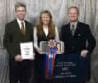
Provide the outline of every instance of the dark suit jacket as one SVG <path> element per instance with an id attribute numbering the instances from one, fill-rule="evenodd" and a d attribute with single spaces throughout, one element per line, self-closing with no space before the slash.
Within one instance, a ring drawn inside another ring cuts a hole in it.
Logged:
<path id="1" fill-rule="evenodd" d="M 17 54 L 20 54 L 20 43 L 24 42 L 28 42 L 31 41 L 32 43 L 33 39 L 33 35 L 32 31 L 33 33 L 32 26 L 32 25 L 26 21 L 25 22 L 26 26 L 25 29 L 26 27 L 26 32 L 25 36 L 21 33 L 17 20 L 15 20 L 11 22 L 6 24 L 5 28 L 4 41 L 3 40 L 4 46 L 7 50 L 10 56 L 10 58 L 14 58 Z"/>
<path id="2" fill-rule="evenodd" d="M 61 34 L 61 40 L 64 41 L 65 49 L 65 53 L 69 53 L 73 52 L 80 53 L 81 50 L 86 49 L 90 52 L 87 54 L 91 54 L 96 44 L 95 38 L 94 37 L 91 32 L 88 24 L 83 24 L 85 23 L 78 22 L 76 30 L 74 36 L 71 34 L 70 25 L 70 23 L 63 26 L 62 25 Z"/>

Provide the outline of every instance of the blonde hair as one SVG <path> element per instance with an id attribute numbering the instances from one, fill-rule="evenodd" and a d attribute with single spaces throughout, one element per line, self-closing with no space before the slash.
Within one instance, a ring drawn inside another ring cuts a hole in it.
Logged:
<path id="1" fill-rule="evenodd" d="M 40 15 L 39 24 L 37 26 L 37 34 L 38 36 L 42 36 L 43 34 L 43 25 L 42 18 L 42 14 L 48 14 L 49 15 L 50 21 L 48 25 L 49 33 L 49 37 L 55 37 L 55 25 L 53 23 L 52 17 L 51 13 L 47 10 L 45 10 L 41 12 Z"/>
<path id="2" fill-rule="evenodd" d="M 72 6 L 68 8 L 68 13 L 69 11 L 69 10 L 74 8 L 75 9 L 76 9 L 78 15 L 79 13 L 79 8 L 75 6 Z"/>

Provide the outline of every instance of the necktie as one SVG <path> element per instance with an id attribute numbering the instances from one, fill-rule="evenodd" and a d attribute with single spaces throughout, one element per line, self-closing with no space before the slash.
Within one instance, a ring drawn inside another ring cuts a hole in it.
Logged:
<path id="1" fill-rule="evenodd" d="M 25 34 L 25 29 L 24 24 L 25 23 L 21 22 L 21 32 L 24 36 Z"/>
<path id="2" fill-rule="evenodd" d="M 73 25 L 72 24 L 71 29 L 72 35 L 74 35 L 75 31 L 75 26 Z"/>

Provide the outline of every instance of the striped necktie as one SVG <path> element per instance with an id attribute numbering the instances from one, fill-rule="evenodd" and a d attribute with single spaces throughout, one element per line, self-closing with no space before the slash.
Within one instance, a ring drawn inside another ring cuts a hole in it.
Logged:
<path id="1" fill-rule="evenodd" d="M 21 32 L 24 36 L 25 34 L 25 29 L 24 24 L 25 23 L 21 22 Z"/>

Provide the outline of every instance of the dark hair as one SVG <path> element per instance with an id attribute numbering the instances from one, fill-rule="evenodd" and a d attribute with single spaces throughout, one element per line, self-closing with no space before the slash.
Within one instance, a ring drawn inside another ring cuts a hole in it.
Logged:
<path id="1" fill-rule="evenodd" d="M 18 2 L 18 3 L 15 4 L 15 11 L 16 11 L 18 7 L 24 7 L 26 11 L 26 5 L 23 3 Z"/>
<path id="2" fill-rule="evenodd" d="M 74 9 L 72 8 L 76 9 L 78 14 L 79 14 L 79 8 L 75 6 L 72 6 L 68 8 L 68 12 L 70 9 Z"/>

